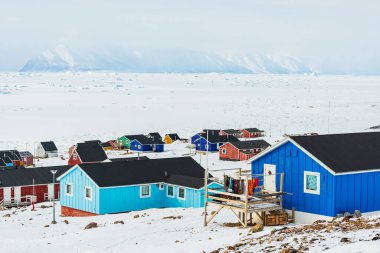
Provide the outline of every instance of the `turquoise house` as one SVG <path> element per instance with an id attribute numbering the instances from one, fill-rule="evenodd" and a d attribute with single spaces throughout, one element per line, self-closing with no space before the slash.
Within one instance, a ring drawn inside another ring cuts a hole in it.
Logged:
<path id="1" fill-rule="evenodd" d="M 203 206 L 204 198 L 204 168 L 198 164 L 195 160 L 190 157 L 182 157 L 178 158 L 172 158 L 116 162 L 108 163 L 93 163 L 76 165 L 58 178 L 60 185 L 60 199 L 62 215 L 71 216 L 88 216 L 92 215 L 116 213 L 141 210 L 152 208 L 180 207 L 185 208 L 191 207 L 195 208 Z M 214 188 L 218 188 L 222 187 L 219 183 L 209 181 L 209 187 Z"/>

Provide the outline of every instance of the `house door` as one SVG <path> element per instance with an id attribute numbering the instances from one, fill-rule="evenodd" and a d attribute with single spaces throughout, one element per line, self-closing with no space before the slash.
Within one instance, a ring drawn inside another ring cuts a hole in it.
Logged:
<path id="1" fill-rule="evenodd" d="M 54 184 L 48 184 L 48 200 L 52 200 L 55 199 L 54 188 Z"/>
<path id="2" fill-rule="evenodd" d="M 5 187 L 4 189 L 3 187 L 4 195 L 4 202 L 10 202 L 11 198 L 11 187 Z"/>
<path id="3" fill-rule="evenodd" d="M 20 186 L 18 187 L 14 187 L 14 202 L 18 203 L 21 202 L 21 188 Z"/>
<path id="4" fill-rule="evenodd" d="M 264 189 L 270 192 L 276 192 L 276 166 L 274 165 L 268 164 L 264 164 Z"/>

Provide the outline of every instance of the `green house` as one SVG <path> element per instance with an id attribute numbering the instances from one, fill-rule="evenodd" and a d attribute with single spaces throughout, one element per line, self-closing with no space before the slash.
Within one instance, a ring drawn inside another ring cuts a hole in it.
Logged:
<path id="1" fill-rule="evenodd" d="M 130 149 L 130 143 L 134 140 L 139 138 L 143 138 L 146 136 L 139 134 L 141 135 L 125 135 L 117 139 L 117 146 L 122 149 Z"/>

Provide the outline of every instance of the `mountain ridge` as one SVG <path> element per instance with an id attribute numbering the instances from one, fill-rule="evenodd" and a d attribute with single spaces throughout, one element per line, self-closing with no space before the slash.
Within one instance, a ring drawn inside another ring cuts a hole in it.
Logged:
<path id="1" fill-rule="evenodd" d="M 140 49 L 91 51 L 77 53 L 63 45 L 59 45 L 53 49 L 47 49 L 39 55 L 27 61 L 25 65 L 20 69 L 20 72 L 53 72 L 76 71 L 114 71 L 137 72 L 170 73 L 207 73 L 214 72 L 218 73 L 263 74 L 297 74 L 310 73 L 314 72 L 311 68 L 294 57 L 286 56 L 234 53 L 223 53 L 202 52 L 180 49 L 159 49 L 138 50 Z"/>

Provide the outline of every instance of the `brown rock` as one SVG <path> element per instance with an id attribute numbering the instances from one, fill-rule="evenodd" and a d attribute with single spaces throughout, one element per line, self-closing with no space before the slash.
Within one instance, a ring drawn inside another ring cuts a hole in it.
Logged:
<path id="1" fill-rule="evenodd" d="M 133 218 L 135 219 L 140 217 L 140 215 L 136 214 L 138 215 L 134 215 Z"/>
<path id="2" fill-rule="evenodd" d="M 348 243 L 352 241 L 348 238 L 341 238 L 340 242 L 347 243 Z"/>
<path id="3" fill-rule="evenodd" d="M 124 221 L 122 220 L 118 220 L 120 221 L 116 221 L 112 224 L 124 224 Z"/>
<path id="4" fill-rule="evenodd" d="M 84 227 L 85 231 L 87 229 L 97 228 L 98 226 L 96 222 L 92 222 L 88 224 L 87 224 L 85 228 Z"/>
<path id="5" fill-rule="evenodd" d="M 255 225 L 250 228 L 249 233 L 254 233 L 262 231 L 264 227 L 263 226 L 262 224 L 257 224 Z"/>

